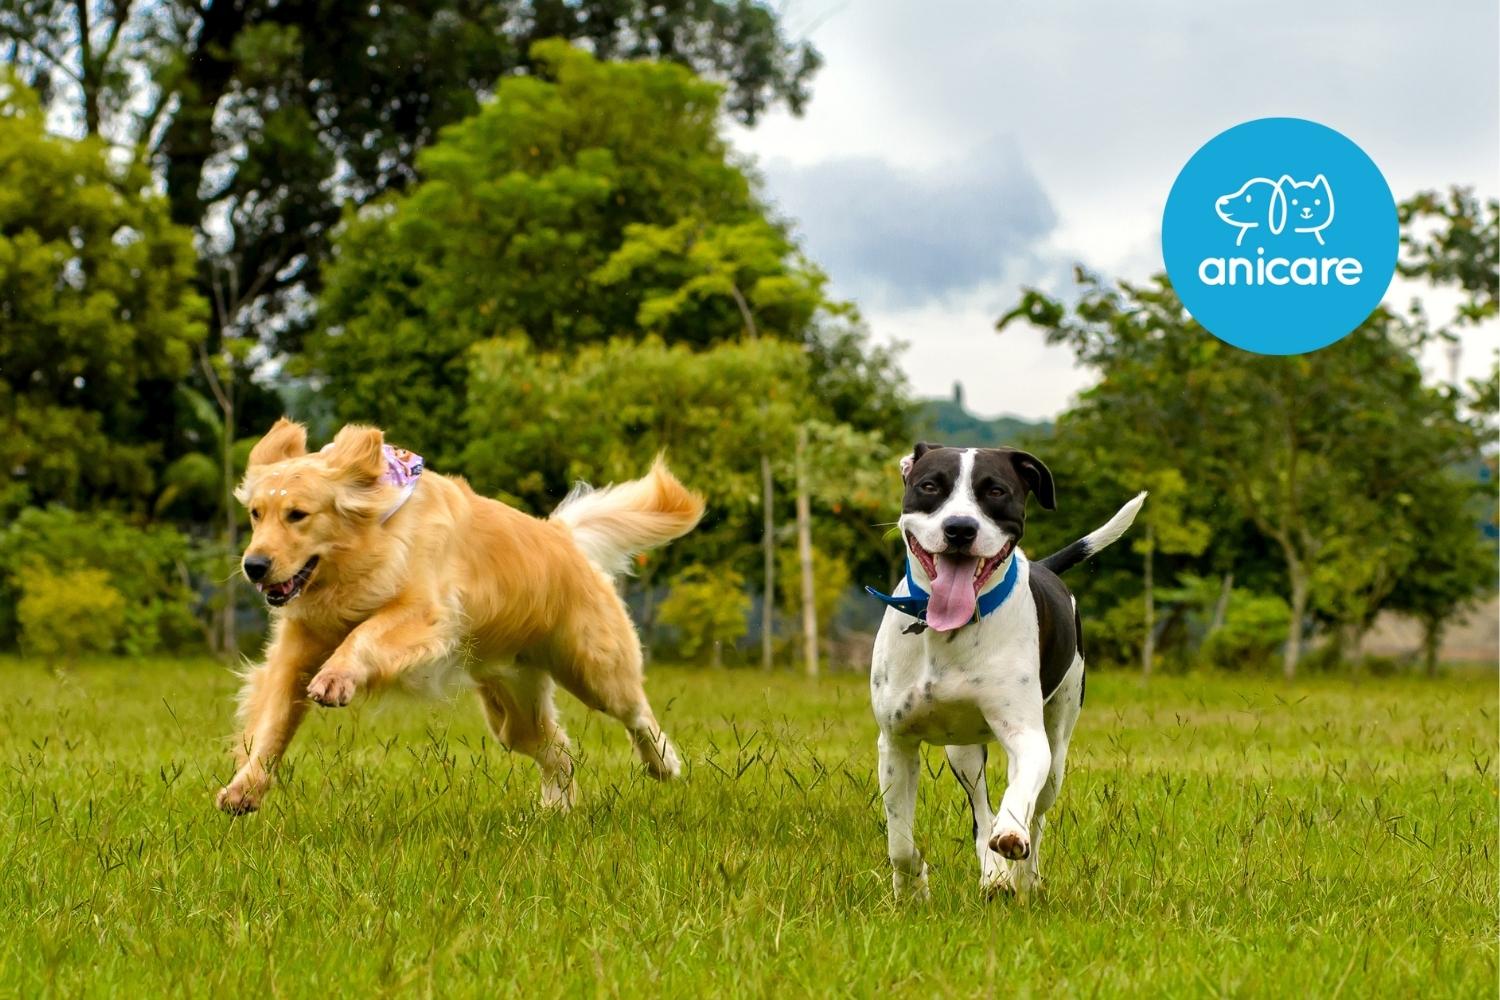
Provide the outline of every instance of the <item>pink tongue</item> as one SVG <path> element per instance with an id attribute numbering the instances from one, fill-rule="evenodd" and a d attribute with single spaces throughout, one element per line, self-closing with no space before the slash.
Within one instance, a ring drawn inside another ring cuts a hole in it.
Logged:
<path id="1" fill-rule="evenodd" d="M 978 559 L 971 557 L 958 557 L 939 555 L 935 559 L 936 576 L 932 581 L 932 588 L 926 619 L 929 626 L 940 632 L 951 631 L 969 623 L 974 615 L 976 603 L 974 580 Z"/>

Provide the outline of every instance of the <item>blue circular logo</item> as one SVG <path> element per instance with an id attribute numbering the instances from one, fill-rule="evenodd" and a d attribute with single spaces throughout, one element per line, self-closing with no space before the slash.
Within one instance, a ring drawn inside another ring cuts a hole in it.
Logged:
<path id="1" fill-rule="evenodd" d="M 1285 355 L 1309 352 L 1338 341 L 1360 325 L 1380 303 L 1393 277 L 1400 244 L 1395 202 L 1381 171 L 1355 143 L 1329 127 L 1296 118 L 1267 118 L 1244 123 L 1217 135 L 1194 154 L 1177 178 L 1168 197 L 1162 223 L 1162 250 L 1167 273 L 1185 308 L 1201 326 L 1226 343 L 1260 354 Z"/>

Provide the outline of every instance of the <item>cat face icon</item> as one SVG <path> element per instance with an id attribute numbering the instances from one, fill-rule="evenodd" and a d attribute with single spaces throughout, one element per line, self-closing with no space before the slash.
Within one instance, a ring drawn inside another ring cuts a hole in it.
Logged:
<path id="1" fill-rule="evenodd" d="M 1334 221 L 1334 202 L 1330 185 L 1323 174 L 1318 174 L 1311 182 L 1297 182 L 1289 175 L 1284 175 L 1277 184 L 1286 200 L 1287 221 L 1296 233 L 1312 233 L 1321 245 L 1325 242 L 1320 232 Z"/>

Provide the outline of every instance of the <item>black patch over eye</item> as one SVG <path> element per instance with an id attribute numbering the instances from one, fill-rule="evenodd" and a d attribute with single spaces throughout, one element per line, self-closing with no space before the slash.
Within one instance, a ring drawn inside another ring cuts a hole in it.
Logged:
<path id="1" fill-rule="evenodd" d="M 298 509 L 292 509 L 287 513 L 286 518 L 288 522 L 293 523 L 301 521 L 308 517 L 308 512 Z"/>

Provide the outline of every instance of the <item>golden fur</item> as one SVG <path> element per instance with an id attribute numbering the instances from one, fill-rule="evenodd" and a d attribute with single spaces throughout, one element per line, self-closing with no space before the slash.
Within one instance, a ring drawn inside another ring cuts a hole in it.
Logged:
<path id="1" fill-rule="evenodd" d="M 465 481 L 426 471 L 403 506 L 382 520 L 399 499 L 399 490 L 380 481 L 385 468 L 381 430 L 347 425 L 324 452 L 308 454 L 305 427 L 282 418 L 256 446 L 237 496 L 252 513 L 252 535 L 245 555 L 271 559 L 262 582 L 275 584 L 293 577 L 316 555 L 319 561 L 300 594 L 272 612 L 272 637 L 264 662 L 249 671 L 241 698 L 238 772 L 217 797 L 220 807 L 232 813 L 256 809 L 270 784 L 272 772 L 310 703 L 343 707 L 359 691 L 390 685 L 418 665 L 457 660 L 472 678 L 491 728 L 502 745 L 536 758 L 541 769 L 543 803 L 566 808 L 576 795 L 569 744 L 552 708 L 554 680 L 589 706 L 623 722 L 647 771 L 659 779 L 675 777 L 680 766 L 645 697 L 639 640 L 609 573 L 621 569 L 631 554 L 687 534 L 703 516 L 703 501 L 674 478 L 660 459 L 643 479 L 596 492 L 576 491 L 545 521 L 475 494 Z"/>

